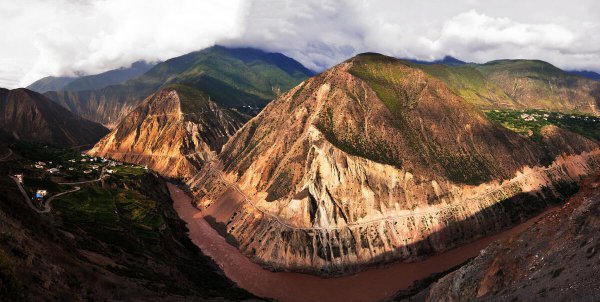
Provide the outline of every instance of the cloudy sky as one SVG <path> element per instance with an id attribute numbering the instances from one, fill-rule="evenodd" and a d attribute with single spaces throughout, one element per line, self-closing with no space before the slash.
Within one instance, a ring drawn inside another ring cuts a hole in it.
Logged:
<path id="1" fill-rule="evenodd" d="M 374 0 L 322 1 L 304 0 L 172 0 L 0 0 L 0 87 L 11 88 L 25 86 L 46 75 L 66 76 L 97 73 L 127 65 L 139 59 L 150 61 L 163 60 L 216 44 L 231 46 L 250 46 L 283 53 L 298 60 L 310 68 L 319 71 L 361 52 L 372 51 L 404 58 L 431 60 L 450 55 L 466 61 L 481 62 L 503 58 L 533 58 L 545 60 L 565 69 L 583 69 L 600 71 L 600 1 L 590 0 L 555 1 L 551 0 L 453 0 Z"/>

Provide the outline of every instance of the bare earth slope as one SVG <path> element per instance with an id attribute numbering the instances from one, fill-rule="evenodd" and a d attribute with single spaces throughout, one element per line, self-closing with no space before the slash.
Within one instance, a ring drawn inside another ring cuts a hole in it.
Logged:
<path id="1" fill-rule="evenodd" d="M 600 176 L 597 175 L 585 181 L 580 192 L 568 200 L 565 205 L 519 235 L 490 245 L 466 265 L 446 276 L 410 300 L 415 301 L 464 301 L 468 300 L 517 301 L 596 301 L 600 298 L 598 291 L 598 282 L 600 275 L 598 267 L 600 243 L 598 234 L 600 230 Z"/>
<path id="2" fill-rule="evenodd" d="M 176 85 L 161 90 L 149 97 L 131 113 L 124 118 L 122 122 L 90 150 L 90 154 L 144 165 L 166 176 L 175 177 L 184 177 L 194 175 L 202 164 L 214 156 L 214 152 L 218 152 L 226 141 L 246 121 L 246 117 L 234 111 L 223 108 L 211 101 L 207 95 L 197 90 L 181 85 Z"/>
<path id="3" fill-rule="evenodd" d="M 103 126 L 80 117 L 63 108 L 46 97 L 38 93 L 23 88 L 10 90 L 0 88 L 0 127 L 3 131 L 19 140 L 57 145 L 63 147 L 68 147 L 84 145 L 92 145 L 109 131 Z"/>
<path id="4" fill-rule="evenodd" d="M 258 262 L 274 269 L 306 271 L 327 274 L 345 273 L 373 264 L 396 260 L 414 260 L 498 231 L 542 210 L 551 202 L 560 200 L 572 192 L 581 176 L 598 167 L 600 163 L 598 143 L 569 132 L 544 131 L 549 144 L 538 143 L 491 122 L 475 107 L 455 94 L 442 82 L 399 60 L 374 54 L 364 54 L 356 57 L 304 82 L 272 102 L 228 141 L 218 159 L 189 181 L 200 208 L 208 220 L 242 251 Z M 551 159 L 554 164 L 544 167 Z"/>

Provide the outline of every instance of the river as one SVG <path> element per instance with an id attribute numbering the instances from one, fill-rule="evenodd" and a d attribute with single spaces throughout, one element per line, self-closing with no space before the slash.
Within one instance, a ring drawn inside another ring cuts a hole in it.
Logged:
<path id="1" fill-rule="evenodd" d="M 274 272 L 264 269 L 239 252 L 235 247 L 229 244 L 202 217 L 202 213 L 191 205 L 191 197 L 175 185 L 169 182 L 168 187 L 174 203 L 174 207 L 180 218 L 186 222 L 190 232 L 189 237 L 202 251 L 206 255 L 212 258 L 221 268 L 227 276 L 240 287 L 258 296 L 287 302 L 328 301 L 376 301 L 390 297 L 398 291 L 408 288 L 413 282 L 454 267 L 479 254 L 480 250 L 492 242 L 521 232 L 537 221 L 545 212 L 518 225 L 495 235 L 482 238 L 419 262 L 405 263 L 396 263 L 384 267 L 372 268 L 352 275 L 333 278 L 323 278 L 318 276 L 298 273 Z"/>

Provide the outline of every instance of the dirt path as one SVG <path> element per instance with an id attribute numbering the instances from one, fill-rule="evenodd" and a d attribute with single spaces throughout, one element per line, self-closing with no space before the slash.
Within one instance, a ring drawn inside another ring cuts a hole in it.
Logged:
<path id="1" fill-rule="evenodd" d="M 335 278 L 324 278 L 312 275 L 296 273 L 272 272 L 264 269 L 239 252 L 235 247 L 229 244 L 204 220 L 201 212 L 191 205 L 192 199 L 182 190 L 169 182 L 168 186 L 174 203 L 174 207 L 180 218 L 187 223 L 191 240 L 207 255 L 214 259 L 228 277 L 241 287 L 258 296 L 273 298 L 284 302 L 325 301 L 375 301 L 387 298 L 395 294 L 398 290 L 407 289 L 413 282 L 454 267 L 475 256 L 490 243 L 496 240 L 520 233 L 534 223 L 547 212 L 543 213 L 512 228 L 492 236 L 482 238 L 439 255 L 433 256 L 424 261 L 409 263 L 398 263 L 380 268 L 372 268 L 354 275 Z"/>

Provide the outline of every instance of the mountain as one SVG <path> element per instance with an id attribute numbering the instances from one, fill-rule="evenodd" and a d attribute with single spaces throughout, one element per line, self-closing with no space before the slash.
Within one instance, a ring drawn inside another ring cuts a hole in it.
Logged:
<path id="1" fill-rule="evenodd" d="M 535 60 L 499 60 L 481 64 L 470 64 L 454 66 L 435 64 L 415 64 L 415 67 L 422 69 L 431 75 L 442 80 L 457 94 L 482 109 L 521 109 L 530 108 L 557 111 L 590 113 L 596 115 L 600 115 L 600 83 L 564 71 L 546 62 Z"/>
<path id="2" fill-rule="evenodd" d="M 209 222 L 244 253 L 263 265 L 275 270 L 295 270 L 328 275 L 346 273 L 389 261 L 412 261 L 444 251 L 515 224 L 573 193 L 580 178 L 600 166 L 599 142 L 551 125 L 544 126 L 539 140 L 520 135 L 491 120 L 475 106 L 457 95 L 443 82 L 414 67 L 412 63 L 376 54 L 362 54 L 305 81 L 273 101 L 258 115 L 243 126 L 224 146 L 217 159 L 188 181 L 198 207 Z"/>
<path id="3" fill-rule="evenodd" d="M 133 63 L 130 67 L 125 67 L 108 71 L 94 75 L 83 76 L 73 80 L 60 89 L 54 89 L 57 90 L 77 91 L 86 90 L 91 90 L 100 89 L 109 86 L 123 83 L 130 79 L 140 75 L 151 69 L 155 64 L 148 63 L 143 61 L 138 61 Z"/>
<path id="4" fill-rule="evenodd" d="M 25 141 L 43 143 L 66 147 L 86 145 L 92 145 L 109 131 L 101 125 L 84 119 L 63 108 L 41 94 L 22 88 L 12 90 L 0 89 L 0 126 L 2 130 L 16 138 Z"/>
<path id="5" fill-rule="evenodd" d="M 583 70 L 584 71 L 569 71 L 569 73 L 576 75 L 578 75 L 592 80 L 599 81 L 600 81 L 600 74 L 596 72 L 591 71 L 587 71 Z"/>
<path id="6" fill-rule="evenodd" d="M 467 64 L 468 63 L 450 56 L 446 56 L 440 60 L 429 61 L 415 60 L 408 60 L 408 61 L 419 64 L 425 65 L 429 65 L 438 64 L 452 66 L 459 66 Z"/>
<path id="7" fill-rule="evenodd" d="M 175 84 L 162 89 L 149 97 L 126 117 L 105 137 L 97 143 L 89 153 L 96 156 L 108 157 L 147 166 L 163 175 L 171 177 L 188 177 L 197 173 L 204 163 L 212 159 L 229 137 L 233 135 L 246 121 L 247 117 L 235 111 L 224 108 L 213 102 L 207 94 L 193 88 L 179 84 Z"/>
<path id="8" fill-rule="evenodd" d="M 40 93 L 44 93 L 48 91 L 52 91 L 61 90 L 67 85 L 78 78 L 74 77 L 60 77 L 48 76 L 38 80 L 26 87 L 28 89 Z"/>
<path id="9" fill-rule="evenodd" d="M 282 92 L 288 90 L 313 73 L 294 60 L 278 53 L 269 53 L 249 48 L 229 48 L 215 46 L 200 51 L 194 52 L 159 63 L 147 72 L 120 85 L 109 86 L 98 90 L 50 92 L 46 95 L 71 111 L 112 128 L 126 115 L 148 96 L 168 84 L 181 83 L 202 90 L 211 97 L 213 101 L 222 106 L 240 109 L 251 109 L 249 113 L 254 113 Z"/>
<path id="10" fill-rule="evenodd" d="M 45 93 L 51 91 L 59 91 L 63 90 L 72 91 L 89 90 L 100 89 L 112 85 L 120 84 L 132 78 L 142 74 L 152 68 L 155 64 L 148 63 L 143 61 L 138 61 L 133 63 L 130 67 L 124 67 L 104 72 L 99 74 L 76 77 L 60 77 L 48 76 L 36 81 L 25 88 L 41 93 Z"/>
<path id="11" fill-rule="evenodd" d="M 492 244 L 485 249 L 475 258 L 459 269 L 449 274 L 420 293 L 410 298 L 410 301 L 468 301 L 472 300 L 493 301 L 592 301 L 600 299 L 598 291 L 598 259 L 600 222 L 600 178 L 597 174 L 583 183 L 581 190 L 561 207 L 549 214 L 525 231 L 510 238 Z"/>

